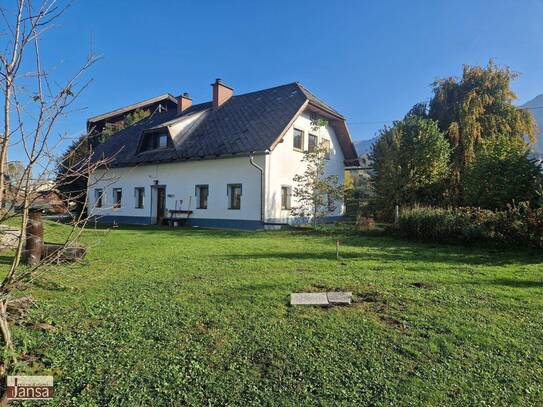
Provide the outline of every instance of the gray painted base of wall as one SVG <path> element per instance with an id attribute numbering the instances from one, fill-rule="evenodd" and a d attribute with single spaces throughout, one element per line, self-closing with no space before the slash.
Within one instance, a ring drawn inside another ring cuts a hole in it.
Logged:
<path id="1" fill-rule="evenodd" d="M 261 221 L 253 220 L 217 219 L 193 218 L 188 220 L 187 225 L 193 227 L 230 229 L 253 230 L 262 229 L 263 225 Z M 107 215 L 109 216 L 99 216 L 92 218 L 91 222 L 95 220 L 99 223 L 108 224 L 143 225 L 151 225 L 153 220 L 149 217 L 143 217 L 121 216 Z"/>
<path id="2" fill-rule="evenodd" d="M 310 223 L 313 220 L 309 217 L 299 217 L 295 218 L 291 218 L 287 219 L 282 218 L 268 219 L 265 223 L 270 224 L 297 225 L 301 225 Z M 345 216 L 329 216 L 319 219 L 318 222 L 319 224 L 340 221 L 347 219 Z"/>
<path id="3" fill-rule="evenodd" d="M 151 217 L 122 216 L 112 215 L 107 215 L 105 216 L 96 216 L 91 218 L 91 222 L 95 221 L 99 223 L 107 224 L 111 224 L 118 223 L 116 224 L 138 225 L 151 225 Z"/>
<path id="4" fill-rule="evenodd" d="M 219 219 L 192 218 L 188 220 L 187 225 L 193 227 L 212 228 L 229 229 L 254 230 L 263 229 L 265 224 L 288 225 L 284 219 L 270 219 L 264 224 L 258 220 Z M 111 215 L 107 216 L 98 216 L 91 219 L 101 223 L 108 224 L 143 225 L 151 225 L 152 221 L 151 217 L 116 216 Z M 344 216 L 330 216 L 322 219 L 319 223 L 333 222 L 343 220 Z M 290 218 L 290 224 L 294 225 L 305 224 L 309 222 L 310 218 L 300 218 L 294 220 Z"/>
<path id="5" fill-rule="evenodd" d="M 242 220 L 220 219 L 214 219 L 192 218 L 194 219 L 189 219 L 187 224 L 188 226 L 208 228 L 234 229 L 249 230 L 255 230 L 262 229 L 263 225 L 261 221 L 253 220 Z"/>

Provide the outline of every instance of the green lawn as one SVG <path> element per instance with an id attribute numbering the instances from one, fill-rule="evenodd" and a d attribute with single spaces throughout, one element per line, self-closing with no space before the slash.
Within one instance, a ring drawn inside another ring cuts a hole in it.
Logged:
<path id="1" fill-rule="evenodd" d="M 245 232 L 134 227 L 86 232 L 84 240 L 91 246 L 84 264 L 62 268 L 61 273 L 42 279 L 32 293 L 39 303 L 31 316 L 32 322 L 47 321 L 59 328 L 53 332 L 17 326 L 15 334 L 19 351 L 41 356 L 42 362 L 33 366 L 35 371 L 55 374 L 55 405 L 291 405 L 535 405 L 543 405 L 543 256 L 534 252 L 495 250 L 419 244 L 383 237 L 322 234 L 293 231 L 271 232 Z M 355 305 L 330 309 L 288 306 L 290 292 L 336 290 L 354 291 Z M 66 226 L 49 223 L 45 226 L 49 240 L 58 240 Z M 335 259 L 335 239 L 341 239 L 341 260 Z M 0 260 L 4 268 L 9 259 L 6 254 Z"/>

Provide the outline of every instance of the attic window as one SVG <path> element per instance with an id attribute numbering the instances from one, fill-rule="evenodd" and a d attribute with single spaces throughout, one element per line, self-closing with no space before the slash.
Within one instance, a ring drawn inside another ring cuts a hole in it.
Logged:
<path id="1" fill-rule="evenodd" d="M 162 131 L 162 132 L 147 133 L 143 134 L 143 137 L 141 145 L 140 152 L 153 150 L 164 149 L 170 147 L 170 143 L 169 138 L 167 133 Z"/>
<path id="2" fill-rule="evenodd" d="M 166 148 L 167 146 L 167 135 L 165 134 L 158 134 L 157 137 L 157 148 Z"/>

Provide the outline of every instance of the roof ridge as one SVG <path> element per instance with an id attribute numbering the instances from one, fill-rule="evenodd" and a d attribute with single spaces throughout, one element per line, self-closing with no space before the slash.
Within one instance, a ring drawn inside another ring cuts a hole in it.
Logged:
<path id="1" fill-rule="evenodd" d="M 244 93 L 240 94 L 233 94 L 231 98 L 239 98 L 239 97 L 253 94 L 272 90 L 280 88 L 295 85 L 299 83 L 297 82 L 290 82 L 288 83 L 258 90 Z M 199 103 L 191 106 L 193 107 L 202 105 L 212 103 L 212 99 L 208 101 Z"/>
<path id="2" fill-rule="evenodd" d="M 291 82 L 284 84 L 258 90 L 244 93 L 240 94 L 235 94 L 231 97 L 239 96 L 243 96 L 261 92 L 268 91 L 291 85 L 297 84 L 297 82 Z"/>

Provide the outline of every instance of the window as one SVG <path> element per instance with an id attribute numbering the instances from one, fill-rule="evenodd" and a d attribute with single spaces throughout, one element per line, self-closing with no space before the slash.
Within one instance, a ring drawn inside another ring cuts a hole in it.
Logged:
<path id="1" fill-rule="evenodd" d="M 197 205 L 197 209 L 207 209 L 208 205 L 209 186 L 207 185 L 197 185 L 196 188 Z"/>
<path id="2" fill-rule="evenodd" d="M 282 186 L 281 189 L 281 209 L 283 210 L 287 210 L 291 209 L 291 187 L 289 186 Z"/>
<path id="3" fill-rule="evenodd" d="M 145 191 L 144 187 L 137 187 L 134 189 L 135 197 L 135 208 L 140 209 L 144 208 L 144 199 Z"/>
<path id="4" fill-rule="evenodd" d="M 229 184 L 228 187 L 229 209 L 240 209 L 241 205 L 242 185 L 240 184 Z"/>
<path id="5" fill-rule="evenodd" d="M 330 159 L 330 140 L 324 139 L 321 142 L 321 147 L 324 149 L 325 153 L 325 159 Z"/>
<path id="6" fill-rule="evenodd" d="M 308 150 L 309 152 L 313 152 L 316 151 L 318 144 L 318 137 L 315 135 L 309 134 L 308 139 Z"/>
<path id="7" fill-rule="evenodd" d="M 120 188 L 114 188 L 113 191 L 113 208 L 119 208 L 121 207 L 122 199 L 122 189 Z"/>
<path id="8" fill-rule="evenodd" d="M 299 151 L 303 151 L 303 137 L 304 133 L 303 131 L 298 129 L 294 129 L 293 136 L 293 147 L 294 149 Z"/>
<path id="9" fill-rule="evenodd" d="M 99 188 L 94 190 L 95 208 L 101 208 L 103 205 L 103 189 Z"/>
<path id="10" fill-rule="evenodd" d="M 327 211 L 329 212 L 333 212 L 336 210 L 336 206 L 335 201 L 331 195 L 329 194 L 327 194 Z"/>
<path id="11" fill-rule="evenodd" d="M 170 146 L 169 138 L 167 133 L 163 132 L 159 132 L 155 133 L 147 133 L 143 135 L 142 143 L 141 144 L 140 151 L 146 151 L 166 148 Z"/>

